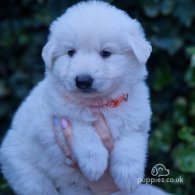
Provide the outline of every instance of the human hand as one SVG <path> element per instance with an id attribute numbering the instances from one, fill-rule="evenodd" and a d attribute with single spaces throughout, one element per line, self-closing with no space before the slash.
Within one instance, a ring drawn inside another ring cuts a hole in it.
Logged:
<path id="1" fill-rule="evenodd" d="M 64 118 L 59 119 L 55 117 L 54 116 L 53 127 L 54 133 L 56 140 L 57 144 L 59 145 L 63 152 L 66 157 L 66 162 L 65 162 L 68 166 L 79 169 L 77 163 L 74 159 L 72 153 L 72 128 L 70 123 Z M 109 194 L 117 191 L 118 190 L 110 174 L 109 170 L 106 170 L 104 174 L 98 181 L 94 182 L 90 181 L 87 178 L 86 180 L 90 188 L 95 195 L 109 195 Z M 97 119 L 94 125 L 95 128 L 102 141 L 102 142 L 109 152 L 111 152 L 114 146 L 114 143 L 108 126 L 102 114 L 98 113 L 94 113 L 94 115 Z M 60 138 L 61 135 L 63 135 L 65 142 L 62 141 L 64 140 Z"/>

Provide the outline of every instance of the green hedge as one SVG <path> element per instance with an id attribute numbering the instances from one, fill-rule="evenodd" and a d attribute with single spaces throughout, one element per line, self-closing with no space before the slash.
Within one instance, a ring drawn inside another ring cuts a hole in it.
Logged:
<path id="1" fill-rule="evenodd" d="M 133 17 L 138 19 L 143 25 L 146 31 L 147 36 L 153 45 L 153 53 L 148 63 L 148 67 L 150 74 L 148 81 L 151 88 L 151 96 L 153 111 L 152 128 L 148 158 L 149 160 L 146 172 L 147 177 L 151 177 L 150 171 L 155 164 L 162 163 L 171 171 L 169 177 L 175 178 L 181 176 L 184 180 L 184 184 L 170 183 L 164 183 L 156 184 L 167 190 L 176 194 L 186 195 L 195 194 L 195 190 L 194 186 L 195 180 L 195 78 L 195 1 L 192 0 L 110 0 L 111 3 L 127 11 Z M 37 82 L 43 78 L 44 70 L 44 65 L 40 55 L 42 48 L 46 41 L 48 32 L 48 26 L 52 20 L 64 12 L 65 8 L 79 1 L 71 0 L 58 0 L 54 1 L 50 0 L 8 0 L 0 2 L 0 84 L 0 138 L 4 135 L 9 126 L 12 117 L 19 104 Z M 0 181 L 0 194 L 12 194 L 1 176 Z"/>

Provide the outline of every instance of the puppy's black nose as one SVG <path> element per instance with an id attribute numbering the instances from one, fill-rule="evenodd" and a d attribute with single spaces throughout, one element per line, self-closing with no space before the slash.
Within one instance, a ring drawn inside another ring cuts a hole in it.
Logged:
<path id="1" fill-rule="evenodd" d="M 91 77 L 92 76 L 86 75 L 79 75 L 78 77 L 77 75 L 75 79 L 76 85 L 79 89 L 83 89 L 84 91 L 84 89 L 88 89 L 92 86 L 93 80 Z"/>

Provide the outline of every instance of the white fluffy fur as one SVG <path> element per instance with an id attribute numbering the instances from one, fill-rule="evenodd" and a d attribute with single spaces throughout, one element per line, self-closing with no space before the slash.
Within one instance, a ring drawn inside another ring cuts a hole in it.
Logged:
<path id="1" fill-rule="evenodd" d="M 84 177 L 76 170 L 65 165 L 65 157 L 55 141 L 52 129 L 52 116 L 65 117 L 71 122 L 73 129 L 73 152 L 83 174 L 91 180 L 97 180 L 103 174 L 109 163 L 111 172 L 116 183 L 120 189 L 130 191 L 135 189 L 137 185 L 137 179 L 143 177 L 146 158 L 148 135 L 151 113 L 147 86 L 144 81 L 147 74 L 145 64 L 151 52 L 151 46 L 146 40 L 139 22 L 131 18 L 124 12 L 108 4 L 96 1 L 80 3 L 70 8 L 51 25 L 48 42 L 44 48 L 42 55 L 46 65 L 46 77 L 33 90 L 17 111 L 13 120 L 11 127 L 4 140 L 1 149 L 1 161 L 3 174 L 16 193 L 22 195 L 83 195 L 93 194 L 88 189 Z M 98 109 L 104 116 L 111 129 L 115 145 L 110 157 L 97 134 L 92 124 L 96 120 L 92 114 L 92 109 L 85 104 L 94 101 L 102 101 L 117 97 L 124 93 L 129 93 L 128 101 L 122 103 L 118 108 L 102 108 Z M 83 94 L 76 89 L 74 77 L 83 73 L 90 74 L 94 79 L 94 86 L 98 92 L 93 94 Z M 111 51 L 112 55 L 105 60 L 98 54 L 102 49 Z M 67 50 L 75 48 L 77 53 L 72 58 L 67 55 Z M 65 98 L 67 95 L 71 100 Z"/>

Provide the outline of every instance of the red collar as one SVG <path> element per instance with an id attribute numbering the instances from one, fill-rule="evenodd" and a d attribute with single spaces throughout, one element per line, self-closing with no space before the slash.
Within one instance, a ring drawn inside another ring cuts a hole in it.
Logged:
<path id="1" fill-rule="evenodd" d="M 118 106 L 124 101 L 128 101 L 128 93 L 122 95 L 117 97 L 118 98 L 113 99 L 103 102 L 93 102 L 90 104 L 87 105 L 90 106 L 92 108 L 105 108 L 107 107 L 114 108 Z M 66 96 L 64 97 L 69 101 L 73 102 L 70 97 Z"/>
<path id="2" fill-rule="evenodd" d="M 126 94 L 124 94 L 114 99 L 108 100 L 110 101 L 102 102 L 95 102 L 90 105 L 90 107 L 95 108 L 103 108 L 107 107 L 114 108 L 118 106 L 124 101 L 128 101 L 128 93 Z"/>

